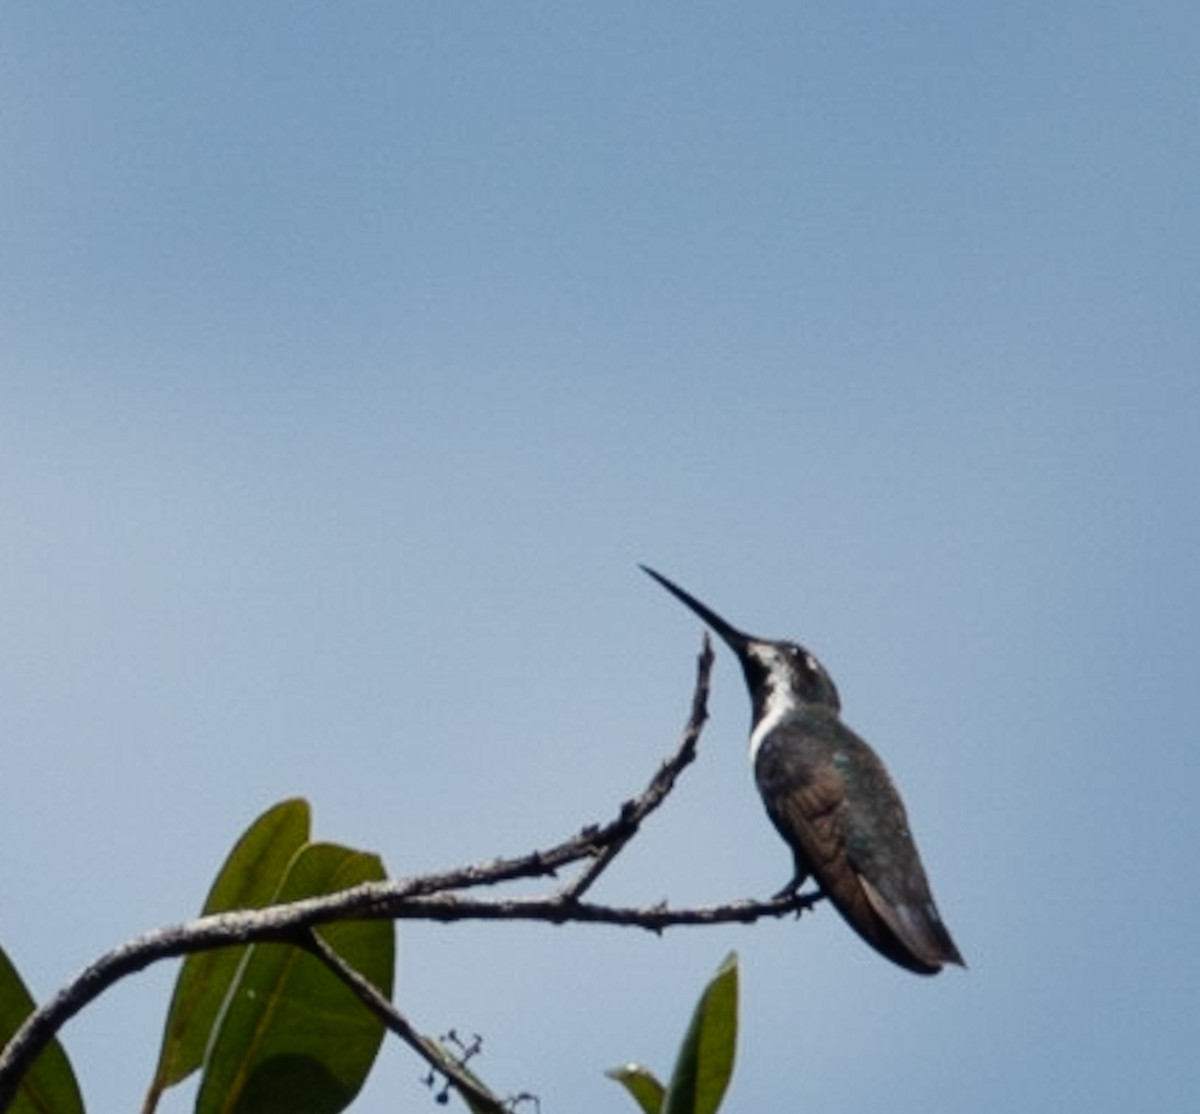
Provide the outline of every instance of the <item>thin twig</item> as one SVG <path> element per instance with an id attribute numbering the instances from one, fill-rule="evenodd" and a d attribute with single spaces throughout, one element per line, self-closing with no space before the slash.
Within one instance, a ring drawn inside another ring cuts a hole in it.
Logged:
<path id="1" fill-rule="evenodd" d="M 664 902 L 652 906 L 622 907 L 580 902 L 569 896 L 558 895 L 548 898 L 472 899 L 451 895 L 434 895 L 387 904 L 386 913 L 379 914 L 394 920 L 417 920 L 439 922 L 506 920 L 536 922 L 559 925 L 569 923 L 600 924 L 637 928 L 658 934 L 669 928 L 752 922 L 808 911 L 824 897 L 819 890 L 779 896 L 764 901 L 747 899 L 709 906 L 672 908 Z"/>
<path id="2" fill-rule="evenodd" d="M 419 1033 L 374 984 L 349 964 L 315 931 L 306 931 L 301 945 L 319 959 L 394 1033 L 436 1071 L 446 1077 L 454 1087 L 477 1107 L 495 1114 L 509 1114 L 503 1103 L 478 1083 L 435 1043 Z"/>
<path id="3" fill-rule="evenodd" d="M 559 891 L 560 898 L 577 900 L 589 889 L 638 831 L 645 818 L 660 806 L 672 789 L 679 775 L 695 758 L 698 741 L 708 715 L 707 708 L 711 670 L 714 657 L 710 639 L 705 632 L 701 651 L 697 661 L 697 674 L 690 714 L 677 749 L 661 766 L 641 795 L 623 806 L 611 839 L 576 877 Z"/>
<path id="4" fill-rule="evenodd" d="M 501 857 L 445 871 L 418 876 L 402 883 L 408 895 L 417 896 L 493 885 L 518 879 L 552 876 L 561 868 L 584 859 L 592 859 L 591 864 L 559 892 L 580 896 L 636 833 L 642 821 L 663 803 L 681 772 L 694 760 L 699 737 L 707 717 L 707 700 L 714 656 L 709 638 L 705 633 L 697 664 L 697 674 L 690 715 L 676 750 L 663 762 L 641 794 L 622 803 L 616 817 L 604 824 L 587 825 L 574 835 L 547 849 L 539 849 L 521 856 Z"/>

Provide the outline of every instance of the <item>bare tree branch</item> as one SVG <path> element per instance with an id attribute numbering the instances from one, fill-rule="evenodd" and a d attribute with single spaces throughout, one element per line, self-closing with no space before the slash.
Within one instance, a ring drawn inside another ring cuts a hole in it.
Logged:
<path id="1" fill-rule="evenodd" d="M 694 760 L 699 738 L 707 718 L 707 702 L 713 655 L 710 639 L 705 632 L 697 666 L 697 676 L 689 718 L 675 753 L 663 763 L 647 787 L 638 798 L 622 806 L 621 815 L 610 827 L 612 837 L 573 881 L 559 890 L 559 896 L 565 899 L 578 899 L 586 892 L 638 831 L 643 820 L 665 800 L 683 769 Z"/>
<path id="2" fill-rule="evenodd" d="M 437 1072 L 442 1074 L 461 1094 L 470 1099 L 476 1107 L 494 1114 L 508 1114 L 506 1107 L 436 1044 L 418 1032 L 396 1007 L 384 996 L 372 982 L 351 966 L 315 932 L 306 933 L 305 948 L 320 960 L 351 989 L 363 1004 Z"/>
<path id="3" fill-rule="evenodd" d="M 101 956 L 26 1019 L 0 1054 L 0 1112 L 8 1109 L 23 1073 L 66 1022 L 118 980 L 161 960 L 216 948 L 260 942 L 287 942 L 315 953 L 334 970 L 384 1022 L 458 1089 L 484 1107 L 497 1101 L 460 1072 L 365 979 L 329 950 L 312 930 L 319 925 L 348 920 L 382 919 L 445 922 L 465 920 L 520 920 L 555 924 L 584 923 L 634 927 L 658 933 L 676 926 L 743 923 L 805 911 L 822 895 L 790 895 L 763 901 L 745 900 L 707 907 L 672 909 L 664 903 L 640 907 L 613 907 L 579 900 L 637 833 L 643 821 L 664 802 L 684 768 L 693 761 L 705 719 L 713 652 L 705 635 L 689 717 L 676 751 L 659 767 L 642 793 L 621 805 L 616 817 L 604 824 L 590 825 L 551 848 L 414 877 L 362 884 L 337 893 L 264 908 L 217 913 L 147 932 Z M 522 878 L 543 877 L 580 861 L 585 863 L 576 876 L 549 896 L 487 899 L 465 897 L 463 891 Z"/>

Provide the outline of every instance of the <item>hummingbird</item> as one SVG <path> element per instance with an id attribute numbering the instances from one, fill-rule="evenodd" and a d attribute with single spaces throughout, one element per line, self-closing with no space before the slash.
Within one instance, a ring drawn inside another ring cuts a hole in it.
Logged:
<path id="1" fill-rule="evenodd" d="M 903 803 L 882 761 L 867 743 L 842 722 L 840 698 L 832 677 L 813 654 L 797 643 L 758 638 L 743 633 L 660 573 L 642 564 L 644 571 L 695 613 L 731 648 L 742 666 L 752 705 L 749 755 L 767 815 L 792 852 L 795 874 L 776 897 L 797 893 L 810 875 L 852 929 L 883 956 L 914 973 L 934 975 L 947 963 L 966 966 L 937 909 L 911 832 Z"/>

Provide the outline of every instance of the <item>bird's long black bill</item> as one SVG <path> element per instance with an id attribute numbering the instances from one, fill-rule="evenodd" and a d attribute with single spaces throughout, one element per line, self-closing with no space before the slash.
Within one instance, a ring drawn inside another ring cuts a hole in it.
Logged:
<path id="1" fill-rule="evenodd" d="M 701 618 L 707 624 L 739 655 L 749 640 L 748 636 L 735 628 L 710 609 L 681 588 L 653 569 L 644 565 L 638 566 Z"/>

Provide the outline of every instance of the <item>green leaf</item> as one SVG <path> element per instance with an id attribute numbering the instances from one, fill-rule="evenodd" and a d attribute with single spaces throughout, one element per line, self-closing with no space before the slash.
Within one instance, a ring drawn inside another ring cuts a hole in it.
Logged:
<path id="1" fill-rule="evenodd" d="M 638 1103 L 644 1114 L 659 1114 L 662 1108 L 665 1089 L 660 1081 L 647 1069 L 635 1063 L 607 1070 L 606 1075 L 622 1084 Z"/>
<path id="2" fill-rule="evenodd" d="M 707 986 L 696 1007 L 688 1030 L 681 1047 L 661 1109 L 662 1114 L 713 1114 L 720 1106 L 732 1074 L 736 1050 L 738 973 L 736 953 L 730 953 Z"/>
<path id="3" fill-rule="evenodd" d="M 162 1092 L 187 1077 L 202 1064 L 214 1024 L 247 948 L 232 947 L 193 954 L 181 966 L 167 1017 L 158 1064 L 143 1108 L 144 1114 L 153 1111 Z M 307 801 L 292 798 L 274 806 L 260 816 L 239 839 L 217 875 L 203 907 L 203 914 L 264 907 L 274 900 L 288 866 L 299 848 L 310 839 L 310 810 Z"/>
<path id="4" fill-rule="evenodd" d="M 253 944 L 231 991 L 208 1057 L 196 1104 L 196 1114 L 337 1114 L 353 1100 L 369 1072 L 383 1036 L 383 1025 L 323 963 L 304 951 L 286 944 Z M 333 844 L 307 844 L 294 858 L 277 898 L 280 903 L 336 892 L 362 882 L 385 878 L 380 858 Z M 395 941 L 393 924 L 385 919 L 331 924 L 320 929 L 321 938 L 349 964 L 390 997 L 394 975 Z"/>
<path id="5" fill-rule="evenodd" d="M 15 1099 L 9 1109 L 10 1114 L 83 1114 L 84 1107 L 76 1079 L 66 1054 L 57 1040 L 52 1040 L 35 1059 L 18 1086 Z M 0 1048 L 6 1044 L 35 1007 L 35 1003 L 8 956 L 0 948 Z"/>

